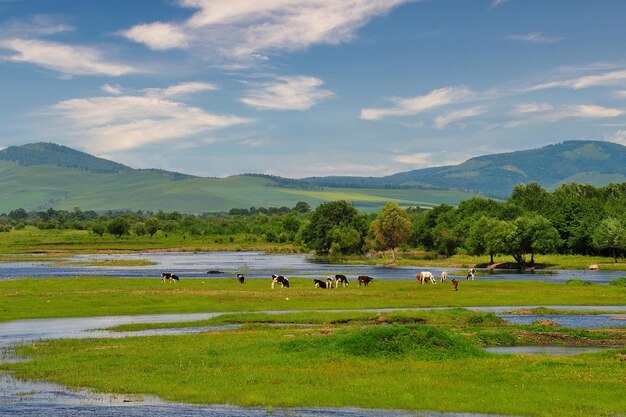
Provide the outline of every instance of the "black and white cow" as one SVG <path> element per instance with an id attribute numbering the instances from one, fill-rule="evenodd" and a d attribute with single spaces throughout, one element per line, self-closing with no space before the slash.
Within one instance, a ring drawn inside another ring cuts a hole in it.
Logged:
<path id="1" fill-rule="evenodd" d="M 317 288 L 322 288 L 326 289 L 327 288 L 327 284 L 325 281 L 318 279 L 314 279 L 314 287 Z"/>
<path id="2" fill-rule="evenodd" d="M 333 278 L 329 277 L 328 276 L 326 280 L 327 288 L 329 289 L 333 289 L 334 287 L 334 282 Z"/>
<path id="3" fill-rule="evenodd" d="M 346 276 L 341 274 L 337 274 L 336 276 L 335 274 L 335 287 L 337 288 L 339 285 L 340 284 L 344 287 L 349 286 L 349 284 Z"/>
<path id="4" fill-rule="evenodd" d="M 281 288 L 288 288 L 290 287 L 288 279 L 281 275 L 277 275 L 273 274 L 272 276 L 272 280 L 271 287 L 273 289 L 275 284 L 277 283 L 281 284 Z"/>
<path id="5" fill-rule="evenodd" d="M 374 280 L 374 278 L 367 276 L 359 276 L 358 278 L 358 282 L 359 286 L 364 285 L 364 286 L 368 286 L 369 283 Z"/>
<path id="6" fill-rule="evenodd" d="M 474 268 L 470 268 L 472 269 L 469 269 L 466 278 L 466 280 L 474 280 L 475 274 L 476 274 L 476 270 Z"/>
<path id="7" fill-rule="evenodd" d="M 245 278 L 243 274 L 239 273 L 237 275 L 237 280 L 240 284 L 244 284 L 245 282 Z"/>
<path id="8" fill-rule="evenodd" d="M 170 273 L 162 273 L 162 283 L 169 282 L 179 281 L 180 280 L 178 276 Z"/>

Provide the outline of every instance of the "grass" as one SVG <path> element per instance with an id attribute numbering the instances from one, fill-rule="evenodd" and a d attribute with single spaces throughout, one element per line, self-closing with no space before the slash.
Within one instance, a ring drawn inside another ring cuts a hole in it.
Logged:
<path id="1" fill-rule="evenodd" d="M 27 362 L 0 365 L 14 372 L 17 378 L 48 380 L 74 387 L 89 387 L 99 391 L 117 394 L 154 394 L 167 400 L 197 403 L 274 407 L 314 406 L 319 407 L 355 407 L 508 414 L 530 416 L 619 416 L 626 408 L 626 396 L 622 395 L 626 376 L 626 349 L 567 357 L 489 354 L 480 350 L 464 332 L 441 326 L 426 326 L 415 324 L 370 325 L 361 326 L 352 323 L 332 326 L 264 327 L 246 327 L 238 330 L 179 336 L 161 336 L 118 339 L 62 340 L 20 347 L 19 353 L 30 358 Z"/>
<path id="2" fill-rule="evenodd" d="M 245 285 L 238 284 L 235 279 L 184 279 L 175 284 L 164 284 L 157 278 L 133 278 L 81 277 L 75 278 L 24 279 L 0 281 L 0 321 L 34 318 L 69 317 L 162 313 L 208 312 L 213 311 L 233 312 L 275 310 L 304 310 L 386 308 L 492 306 L 511 305 L 623 305 L 626 298 L 626 287 L 593 284 L 584 286 L 572 286 L 556 283 L 509 281 L 482 281 L 462 282 L 456 293 L 449 284 L 418 286 L 414 280 L 398 281 L 376 281 L 368 287 L 351 286 L 330 291 L 313 288 L 311 279 L 289 278 L 293 288 L 271 290 L 270 279 L 248 279 Z"/>

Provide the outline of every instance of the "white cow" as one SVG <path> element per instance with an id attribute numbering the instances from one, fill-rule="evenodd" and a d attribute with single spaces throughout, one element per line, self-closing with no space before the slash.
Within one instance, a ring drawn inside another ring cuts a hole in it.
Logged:
<path id="1" fill-rule="evenodd" d="M 436 281 L 432 273 L 428 271 L 422 271 L 416 275 L 416 279 L 420 284 L 424 284 L 426 282 L 430 282 L 436 285 Z"/>
<path id="2" fill-rule="evenodd" d="M 442 283 L 447 281 L 447 279 L 448 273 L 446 271 L 442 271 L 440 277 L 440 282 Z"/>

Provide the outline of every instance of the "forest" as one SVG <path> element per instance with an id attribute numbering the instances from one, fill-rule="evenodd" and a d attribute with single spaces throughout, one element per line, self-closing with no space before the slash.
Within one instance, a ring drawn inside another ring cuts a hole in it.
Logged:
<path id="1" fill-rule="evenodd" d="M 330 256 L 358 255 L 379 251 L 390 251 L 394 259 L 397 251 L 420 249 L 442 256 L 451 256 L 457 253 L 490 256 L 492 264 L 494 255 L 510 255 L 520 268 L 533 267 L 536 254 L 610 255 L 616 261 L 626 250 L 626 183 L 598 187 L 573 183 L 563 185 L 553 191 L 548 191 L 535 182 L 516 185 L 507 201 L 476 197 L 468 199 L 455 206 L 442 204 L 431 209 L 416 207 L 402 208 L 390 202 L 377 213 L 362 213 L 347 201 L 334 201 L 323 203 L 313 210 L 307 202 L 299 202 L 293 207 L 267 207 L 234 208 L 226 213 L 193 213 L 134 211 L 99 212 L 76 209 L 72 211 L 50 209 L 30 212 L 20 208 L 0 215 L 0 232 L 8 232 L 25 228 L 84 230 L 101 237 L 108 234 L 120 238 L 133 236 L 156 239 L 160 236 L 228 237 L 245 235 L 252 242 L 289 244 L 296 248 Z"/>

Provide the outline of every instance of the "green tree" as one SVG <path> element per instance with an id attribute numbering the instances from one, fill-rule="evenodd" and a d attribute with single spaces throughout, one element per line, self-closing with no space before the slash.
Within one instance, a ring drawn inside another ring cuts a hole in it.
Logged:
<path id="1" fill-rule="evenodd" d="M 506 253 L 507 246 L 506 241 L 510 227 L 509 222 L 502 220 L 495 220 L 490 222 L 487 231 L 486 229 L 484 234 L 485 246 L 485 250 L 490 256 L 490 264 L 494 264 L 494 255 L 502 254 Z"/>
<path id="2" fill-rule="evenodd" d="M 333 240 L 334 233 L 337 228 L 341 229 L 349 227 L 359 231 L 361 246 L 368 226 L 366 219 L 360 214 L 352 204 L 342 200 L 324 203 L 317 207 L 311 214 L 310 222 L 303 231 L 302 237 L 305 244 L 319 253 L 329 253 Z"/>
<path id="3" fill-rule="evenodd" d="M 453 228 L 449 227 L 446 223 L 440 223 L 434 228 L 433 233 L 433 245 L 438 254 L 442 254 L 448 257 L 453 255 L 456 253 L 456 249 L 459 244 L 459 239 L 456 233 Z"/>
<path id="4" fill-rule="evenodd" d="M 528 213 L 517 218 L 513 223 L 509 231 L 506 241 L 508 252 L 514 257 L 520 268 L 524 268 L 526 264 L 525 254 L 531 254 L 530 264 L 534 266 L 534 254 L 553 253 L 560 244 L 560 240 L 558 232 L 545 217 L 537 214 Z"/>
<path id="5" fill-rule="evenodd" d="M 617 262 L 617 252 L 626 249 L 626 231 L 623 223 L 618 219 L 610 217 L 605 219 L 599 224 L 594 233 L 592 240 L 595 247 L 600 250 L 611 250 L 615 262 Z"/>
<path id="6" fill-rule="evenodd" d="M 387 203 L 381 210 L 372 225 L 376 241 L 384 250 L 388 249 L 391 250 L 393 263 L 396 259 L 396 248 L 406 243 L 413 233 L 413 227 L 406 212 L 395 203 Z"/>
<path id="7" fill-rule="evenodd" d="M 101 237 L 103 236 L 107 229 L 105 225 L 103 223 L 99 222 L 95 222 L 91 227 L 91 231 L 95 234 Z"/>
<path id="8" fill-rule="evenodd" d="M 338 227 L 332 230 L 332 241 L 329 253 L 332 256 L 346 254 L 354 254 L 360 252 L 362 245 L 362 237 L 359 231 L 351 227 Z"/>
<path id="9" fill-rule="evenodd" d="M 541 214 L 549 214 L 553 208 L 553 204 L 552 195 L 537 183 L 533 181 L 527 184 L 520 183 L 514 187 L 509 202 L 510 202 L 519 206 L 528 211 Z"/>
<path id="10" fill-rule="evenodd" d="M 154 235 L 159 229 L 160 231 L 161 225 L 159 219 L 155 217 L 151 217 L 146 220 L 144 224 L 145 224 L 146 231 L 152 238 Z"/>
<path id="11" fill-rule="evenodd" d="M 299 201 L 296 205 L 295 204 L 294 210 L 300 213 L 306 213 L 310 212 L 311 208 L 309 204 L 306 202 Z"/>
<path id="12" fill-rule="evenodd" d="M 129 230 L 130 232 L 131 225 L 129 221 L 122 217 L 118 217 L 113 220 L 107 225 L 107 229 L 108 233 L 113 234 L 116 238 L 120 238 L 123 235 L 128 234 Z"/>

